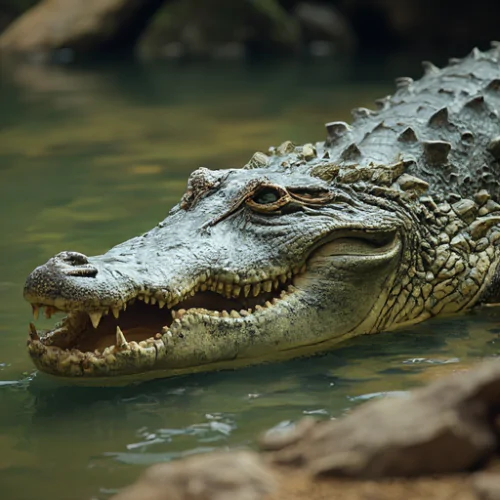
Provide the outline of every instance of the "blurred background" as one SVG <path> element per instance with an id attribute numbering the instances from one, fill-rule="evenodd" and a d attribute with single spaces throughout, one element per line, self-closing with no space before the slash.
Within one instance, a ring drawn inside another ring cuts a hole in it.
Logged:
<path id="1" fill-rule="evenodd" d="M 499 39 L 500 2 L 481 0 L 465 3 L 448 0 L 335 0 L 320 2 L 275 0 L 0 0 L 0 497 L 4 500 L 103 500 L 134 480 L 147 465 L 215 449 L 254 447 L 258 432 L 273 426 L 287 427 L 306 414 L 326 418 L 341 415 L 364 400 L 390 393 L 395 395 L 499 352 L 500 332 L 496 311 L 428 322 L 397 332 L 359 338 L 319 356 L 239 370 L 181 377 L 122 388 L 77 388 L 47 379 L 35 371 L 24 346 L 32 311 L 21 295 L 27 273 L 62 250 L 75 250 L 92 256 L 149 229 L 162 220 L 184 192 L 188 174 L 198 167 L 223 168 L 243 166 L 255 152 L 288 140 L 300 143 L 323 140 L 325 121 L 350 119 L 350 110 L 393 92 L 395 76 L 420 77 L 422 58 L 443 66 L 449 57 L 463 57 L 476 45 L 485 50 L 492 39 Z M 38 320 L 39 329 L 54 325 Z"/>
<path id="2" fill-rule="evenodd" d="M 0 5 L 0 48 L 5 53 L 21 53 L 34 60 L 48 60 L 62 62 L 114 55 L 134 56 L 143 59 L 234 59 L 276 56 L 305 57 L 322 57 L 341 54 L 378 53 L 390 51 L 443 51 L 459 53 L 476 45 L 483 45 L 497 37 L 500 3 L 486 0 L 471 2 L 420 0 L 326 0 L 322 1 L 288 0 L 1 0 Z"/>

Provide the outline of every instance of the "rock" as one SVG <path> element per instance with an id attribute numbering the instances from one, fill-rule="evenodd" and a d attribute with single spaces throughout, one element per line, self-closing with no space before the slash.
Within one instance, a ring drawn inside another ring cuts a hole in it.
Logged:
<path id="1" fill-rule="evenodd" d="M 135 484 L 125 489 L 113 498 L 114 500 L 259 500 L 272 491 L 275 487 L 275 480 L 272 474 L 267 470 L 263 461 L 256 453 L 241 451 L 239 452 L 222 452 L 192 457 L 178 462 L 155 465 L 148 469 Z"/>
<path id="2" fill-rule="evenodd" d="M 472 480 L 472 487 L 478 498 L 478 500 L 500 500 L 500 472 L 495 473 L 489 472 L 475 474 Z"/>
<path id="3" fill-rule="evenodd" d="M 240 58 L 246 55 L 288 53 L 296 53 L 300 45 L 300 30 L 297 20 L 283 8 L 278 0 L 263 0 L 248 2 L 234 2 L 234 0 L 213 0 L 209 3 L 205 0 L 175 0 L 166 3 L 156 15 L 139 40 L 136 52 L 142 58 L 150 59 L 155 58 Z"/>
<path id="4" fill-rule="evenodd" d="M 301 424 L 303 430 L 301 438 L 295 430 L 287 442 L 286 436 L 280 436 L 281 446 L 278 450 L 277 441 L 272 435 L 264 437 L 262 444 L 263 448 L 272 450 L 269 457 L 274 463 L 301 466 L 315 475 L 330 475 L 372 478 L 450 473 L 467 470 L 487 460 L 493 453 L 498 445 L 498 435 L 494 417 L 500 413 L 500 360 L 485 364 L 476 370 L 456 375 L 436 382 L 425 388 L 415 390 L 408 399 L 388 399 L 369 402 L 355 410 L 346 417 L 335 421 Z"/>
<path id="5" fill-rule="evenodd" d="M 440 500 L 447 497 L 456 500 L 500 500 L 500 464 L 499 460 L 500 426 L 500 359 L 482 365 L 475 370 L 459 373 L 433 383 L 425 388 L 414 390 L 408 399 L 386 399 L 368 402 L 339 420 L 317 422 L 310 418 L 303 419 L 292 430 L 268 433 L 262 440 L 262 447 L 268 451 L 260 455 L 244 451 L 208 454 L 192 457 L 173 463 L 155 465 L 145 472 L 138 482 L 119 493 L 113 500 L 302 500 L 360 500 L 373 499 Z M 471 476 L 466 473 L 472 468 L 485 466 L 489 468 Z M 495 451 L 498 457 L 487 463 Z M 454 473 L 448 477 L 439 474 Z"/>
<path id="6" fill-rule="evenodd" d="M 163 0 L 43 0 L 14 21 L 0 37 L 0 52 L 12 54 L 25 54 L 37 60 L 47 60 L 60 50 L 67 50 L 66 54 L 93 54 L 105 49 L 109 51 L 127 51 L 133 45 L 149 19 L 164 2 Z"/>

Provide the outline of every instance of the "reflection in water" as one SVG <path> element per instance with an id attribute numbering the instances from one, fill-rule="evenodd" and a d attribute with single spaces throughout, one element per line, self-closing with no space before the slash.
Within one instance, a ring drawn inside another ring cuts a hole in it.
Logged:
<path id="1" fill-rule="evenodd" d="M 334 119 L 348 119 L 351 106 L 368 105 L 372 99 L 391 91 L 388 85 L 369 82 L 371 75 L 361 73 L 356 66 L 319 64 L 252 67 L 217 65 L 180 67 L 174 65 L 105 67 L 68 70 L 59 68 L 19 67 L 4 75 L 0 120 L 0 203 L 3 216 L 0 220 L 0 482 L 3 499 L 50 498 L 56 500 L 104 498 L 132 480 L 150 463 L 220 448 L 254 446 L 257 433 L 274 426 L 286 426 L 308 413 L 323 418 L 340 415 L 366 399 L 388 395 L 402 398 L 408 389 L 449 372 L 467 368 L 474 361 L 498 352 L 499 332 L 497 311 L 429 322 L 401 332 L 353 339 L 335 350 L 318 356 L 238 370 L 166 379 L 120 388 L 87 388 L 67 386 L 35 373 L 24 350 L 29 308 L 20 295 L 24 279 L 31 269 L 61 250 L 77 250 L 89 254 L 100 253 L 117 243 L 147 230 L 163 218 L 183 193 L 188 173 L 200 165 L 215 169 L 243 165 L 254 151 L 290 139 L 305 143 L 324 136 L 322 123 Z M 352 70 L 358 72 L 356 81 L 351 78 Z"/>

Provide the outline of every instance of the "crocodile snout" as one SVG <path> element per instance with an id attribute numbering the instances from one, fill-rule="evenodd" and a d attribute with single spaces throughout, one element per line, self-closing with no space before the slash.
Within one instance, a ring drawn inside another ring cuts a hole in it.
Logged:
<path id="1" fill-rule="evenodd" d="M 68 299 L 78 286 L 80 281 L 95 278 L 98 272 L 97 268 L 90 264 L 88 258 L 83 254 L 76 252 L 66 251 L 58 254 L 51 258 L 44 264 L 36 268 L 27 278 L 24 288 L 24 296 L 29 302 L 38 301 L 42 298 L 48 300 L 54 300 L 59 297 L 68 295 Z"/>

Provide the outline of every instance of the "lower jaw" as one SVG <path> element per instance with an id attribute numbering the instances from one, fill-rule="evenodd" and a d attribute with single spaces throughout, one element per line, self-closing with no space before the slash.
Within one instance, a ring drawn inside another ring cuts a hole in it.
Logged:
<path id="1" fill-rule="evenodd" d="M 348 334 L 331 339 L 317 341 L 313 344 L 289 346 L 283 345 L 275 349 L 269 349 L 269 344 L 263 349 L 242 351 L 236 354 L 232 351 L 225 348 L 226 342 L 222 339 L 217 346 L 211 341 L 210 348 L 219 350 L 220 357 L 201 360 L 195 355 L 190 358 L 185 351 L 190 349 L 169 350 L 168 347 L 158 355 L 148 356 L 146 352 L 137 350 L 128 359 L 129 363 L 125 362 L 125 358 L 117 356 L 113 359 L 107 359 L 102 362 L 92 363 L 85 367 L 85 360 L 80 364 L 71 363 L 67 364 L 55 355 L 47 354 L 39 356 L 39 347 L 32 342 L 28 351 L 37 369 L 60 383 L 81 386 L 123 386 L 131 384 L 144 382 L 155 379 L 229 369 L 237 369 L 259 364 L 274 362 L 283 362 L 297 357 L 314 355 L 336 345 L 352 336 Z M 202 349 L 208 344 L 206 338 L 196 346 Z M 225 351 L 225 355 L 220 351 Z"/>
<path id="2" fill-rule="evenodd" d="M 113 377 L 140 377 L 153 378 L 166 376 L 165 369 L 172 375 L 203 370 L 205 366 L 236 359 L 239 353 L 227 349 L 224 342 L 216 347 L 215 336 L 203 333 L 203 326 L 209 326 L 214 333 L 223 325 L 231 324 L 236 332 L 246 324 L 262 321 L 262 316 L 272 314 L 270 310 L 295 292 L 294 286 L 289 285 L 287 291 L 281 290 L 281 299 L 273 298 L 272 302 L 266 301 L 264 306 L 257 305 L 234 316 L 226 311 L 208 310 L 195 308 L 170 310 L 159 309 L 134 300 L 141 316 L 134 310 L 135 317 L 124 326 L 122 317 L 114 319 L 111 314 L 103 318 L 99 325 L 92 328 L 87 313 L 79 312 L 68 314 L 55 330 L 42 332 L 30 323 L 30 333 L 27 344 L 29 354 L 36 367 L 43 372 L 59 377 L 75 379 Z M 199 331 L 193 344 L 187 342 L 186 335 L 191 336 L 190 330 L 193 325 Z M 201 342 L 199 337 L 207 337 L 210 342 Z M 138 318 L 142 318 L 140 326 L 134 325 Z M 148 375 L 160 370 L 162 375 Z M 120 322 L 125 331 L 125 336 L 119 327 Z M 55 310 L 51 306 L 48 318 Z M 164 316 L 154 319 L 158 312 Z M 157 326 L 166 324 L 160 319 L 167 320 L 166 326 Z M 130 308 L 124 314 L 130 314 Z M 245 345 L 242 338 L 239 343 Z M 191 352 L 186 352 L 188 345 Z"/>
<path id="3" fill-rule="evenodd" d="M 300 296 L 304 291 L 298 291 L 271 308 L 262 309 L 247 317 L 236 319 L 221 318 L 215 319 L 208 325 L 192 314 L 185 314 L 178 329 L 174 328 L 159 337 L 140 342 L 129 341 L 126 347 L 109 346 L 99 355 L 74 349 L 67 350 L 45 345 L 40 340 L 28 339 L 28 350 L 35 366 L 42 372 L 56 377 L 61 381 L 86 385 L 125 385 L 147 380 L 208 371 L 239 368 L 260 363 L 282 361 L 303 355 L 311 355 L 345 339 L 347 335 L 339 335 L 333 338 L 324 331 L 315 331 L 313 318 L 305 313 L 300 305 L 303 300 Z"/>

